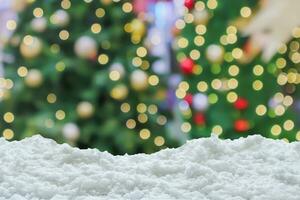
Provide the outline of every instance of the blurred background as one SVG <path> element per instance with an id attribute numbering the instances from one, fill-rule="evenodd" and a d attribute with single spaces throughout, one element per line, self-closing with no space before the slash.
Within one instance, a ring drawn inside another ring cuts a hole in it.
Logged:
<path id="1" fill-rule="evenodd" d="M 42 1 L 28 0 L 0 0 L 0 127 L 1 135 L 8 140 L 17 140 L 37 134 L 53 139 L 60 143 L 66 142 L 81 148 L 95 148 L 117 154 L 151 153 L 167 147 L 178 147 L 189 139 L 205 137 L 215 134 L 222 138 L 234 139 L 254 134 L 259 134 L 265 137 L 284 140 L 288 142 L 300 140 L 300 103 L 299 98 L 300 64 L 300 1 L 296 0 L 144 0 L 46 0 Z"/>

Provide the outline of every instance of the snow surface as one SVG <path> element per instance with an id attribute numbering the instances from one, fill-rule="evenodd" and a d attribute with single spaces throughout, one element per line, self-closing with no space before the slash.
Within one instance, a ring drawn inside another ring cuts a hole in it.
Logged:
<path id="1" fill-rule="evenodd" d="M 194 140 L 177 149 L 167 149 L 151 155 L 140 154 L 131 156 L 114 156 L 108 153 L 95 150 L 79 150 L 66 144 L 60 145 L 49 139 L 45 139 L 40 136 L 36 136 L 17 142 L 9 142 L 1 138 L 0 143 L 0 199 L 11 199 L 15 200 L 32 199 L 50 199 L 57 200 L 74 199 L 78 200 L 87 199 L 95 200 L 102 199 L 150 199 L 161 200 L 165 199 L 230 200 L 300 200 L 300 143 L 293 143 L 289 144 L 283 141 L 266 139 L 259 136 L 251 136 L 246 139 L 230 140 L 220 140 L 216 137 Z"/>

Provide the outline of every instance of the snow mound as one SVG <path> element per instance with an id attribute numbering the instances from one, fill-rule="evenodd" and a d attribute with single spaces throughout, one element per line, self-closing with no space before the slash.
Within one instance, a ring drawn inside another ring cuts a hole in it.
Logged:
<path id="1" fill-rule="evenodd" d="M 131 156 L 114 156 L 108 153 L 92 149 L 80 150 L 65 144 L 60 145 L 51 140 L 36 136 L 19 141 L 9 142 L 1 138 L 0 143 L 0 199 L 11 199 L 15 200 L 32 199 L 44 199 L 61 200 L 74 199 L 78 200 L 93 199 L 166 199 L 237 200 L 300 200 L 300 143 L 288 143 L 277 140 L 265 139 L 260 136 L 256 136 L 235 140 L 220 140 L 216 137 L 194 140 L 177 149 L 166 149 L 151 155 L 140 154 Z"/>

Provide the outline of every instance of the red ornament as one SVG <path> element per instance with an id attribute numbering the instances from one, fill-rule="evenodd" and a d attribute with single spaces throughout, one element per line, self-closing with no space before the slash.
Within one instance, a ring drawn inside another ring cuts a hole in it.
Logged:
<path id="1" fill-rule="evenodd" d="M 189 93 L 188 92 L 184 98 L 185 101 L 190 105 L 192 105 L 193 99 L 193 95 Z"/>
<path id="2" fill-rule="evenodd" d="M 187 58 L 183 59 L 180 63 L 180 66 L 181 70 L 184 74 L 188 75 L 193 73 L 194 62 L 191 58 Z"/>
<path id="3" fill-rule="evenodd" d="M 189 9 L 190 10 L 194 8 L 195 1 L 193 0 L 185 0 L 184 3 L 185 7 Z"/>
<path id="4" fill-rule="evenodd" d="M 238 110 L 243 110 L 247 109 L 249 104 L 247 99 L 240 97 L 234 102 L 234 107 Z"/>
<path id="5" fill-rule="evenodd" d="M 196 113 L 194 117 L 194 120 L 195 124 L 200 125 L 204 125 L 205 123 L 205 117 L 203 113 Z"/>
<path id="6" fill-rule="evenodd" d="M 249 122 L 245 119 L 239 119 L 235 121 L 234 124 L 234 129 L 239 132 L 244 132 L 249 130 L 250 126 Z"/>

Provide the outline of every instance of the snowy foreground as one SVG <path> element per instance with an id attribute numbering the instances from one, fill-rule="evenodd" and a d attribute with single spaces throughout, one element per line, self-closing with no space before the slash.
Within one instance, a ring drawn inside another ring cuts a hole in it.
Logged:
<path id="1" fill-rule="evenodd" d="M 166 199 L 229 200 L 300 200 L 300 143 L 294 143 L 288 144 L 282 141 L 276 141 L 255 136 L 233 141 L 228 140 L 222 141 L 215 137 L 190 141 L 182 147 L 175 149 L 167 149 L 151 155 L 140 154 L 132 156 L 113 156 L 108 153 L 103 153 L 96 150 L 80 150 L 65 144 L 60 145 L 51 140 L 35 136 L 18 142 L 10 142 L 0 139 L 0 199 L 53 199 L 57 200 L 72 199 L 145 199 L 162 200 Z"/>

